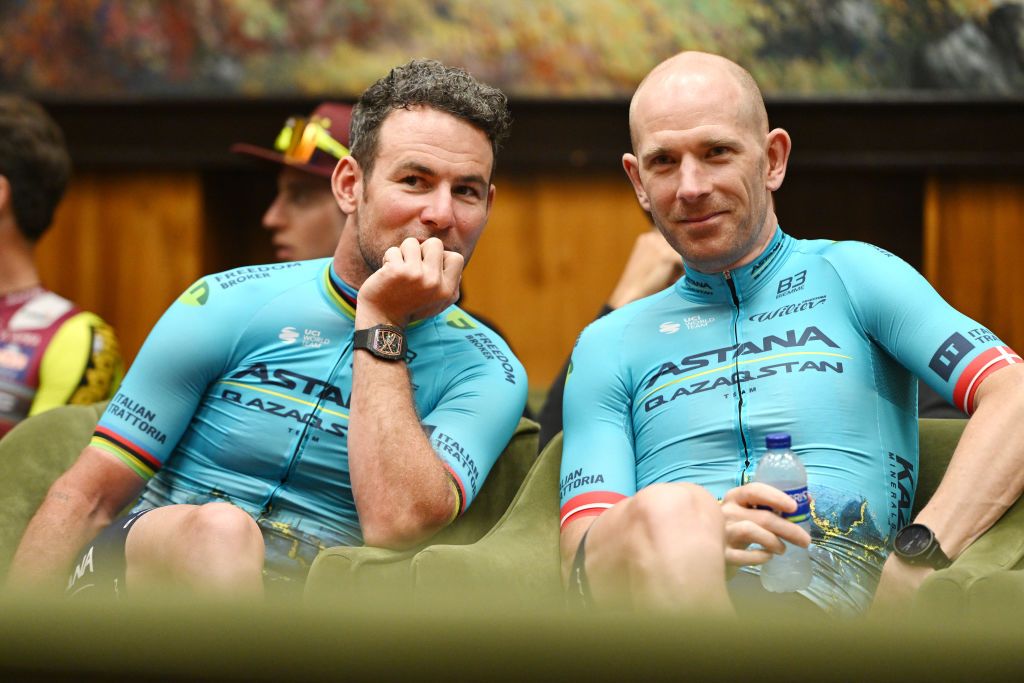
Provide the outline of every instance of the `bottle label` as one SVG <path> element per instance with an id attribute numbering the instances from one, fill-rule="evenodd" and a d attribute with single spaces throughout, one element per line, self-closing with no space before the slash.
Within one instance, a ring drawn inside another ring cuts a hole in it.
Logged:
<path id="1" fill-rule="evenodd" d="M 783 513 L 782 517 L 787 520 L 796 523 L 800 523 L 809 520 L 810 516 L 810 500 L 806 484 L 805 486 L 798 488 L 785 490 L 784 492 L 797 502 L 797 509 L 791 513 Z"/>

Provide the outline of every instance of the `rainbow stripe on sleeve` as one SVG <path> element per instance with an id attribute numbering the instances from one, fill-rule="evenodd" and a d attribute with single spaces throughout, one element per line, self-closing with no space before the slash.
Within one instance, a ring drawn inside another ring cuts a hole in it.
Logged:
<path id="1" fill-rule="evenodd" d="M 163 464 L 144 449 L 103 427 L 97 427 L 89 444 L 114 455 L 130 467 L 145 480 L 151 479 Z"/>
<path id="2" fill-rule="evenodd" d="M 460 478 L 448 463 L 442 462 L 453 486 L 456 499 L 455 513 L 452 518 L 452 521 L 465 511 L 466 507 L 467 499 L 464 486 Z"/>

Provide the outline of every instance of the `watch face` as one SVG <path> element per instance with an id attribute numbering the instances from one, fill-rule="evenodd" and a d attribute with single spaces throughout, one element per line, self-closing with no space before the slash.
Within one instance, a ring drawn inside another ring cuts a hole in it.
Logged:
<path id="1" fill-rule="evenodd" d="M 377 329 L 374 347 L 381 353 L 390 356 L 397 357 L 402 354 L 402 349 L 403 341 L 401 333 L 392 330 L 384 329 Z"/>
<path id="2" fill-rule="evenodd" d="M 915 557 L 927 551 L 931 544 L 932 540 L 932 535 L 928 528 L 922 525 L 913 524 L 900 531 L 895 540 L 895 548 L 899 554 L 909 557 Z"/>

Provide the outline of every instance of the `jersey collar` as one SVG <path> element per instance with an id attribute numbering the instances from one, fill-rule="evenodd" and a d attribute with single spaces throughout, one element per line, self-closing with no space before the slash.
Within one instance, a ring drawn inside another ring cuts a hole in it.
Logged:
<path id="1" fill-rule="evenodd" d="M 325 267 L 321 280 L 324 292 L 331 303 L 345 316 L 354 321 L 356 309 L 358 290 L 350 285 L 340 278 L 335 271 L 332 262 Z M 422 324 L 425 320 L 415 320 L 406 327 L 411 328 Z"/>
<path id="2" fill-rule="evenodd" d="M 333 265 L 330 261 L 324 269 L 321 279 L 322 286 L 327 298 L 337 310 L 347 317 L 354 320 L 357 294 L 357 290 L 343 281 L 334 271 Z"/>
<path id="3" fill-rule="evenodd" d="M 760 255 L 749 264 L 732 270 L 720 273 L 704 273 L 688 268 L 683 277 L 679 279 L 675 287 L 680 296 L 690 301 L 712 303 L 733 303 L 733 291 L 729 284 L 731 280 L 737 296 L 742 301 L 750 297 L 766 285 L 786 259 L 786 255 L 792 250 L 794 241 L 777 226 L 773 237 Z"/>

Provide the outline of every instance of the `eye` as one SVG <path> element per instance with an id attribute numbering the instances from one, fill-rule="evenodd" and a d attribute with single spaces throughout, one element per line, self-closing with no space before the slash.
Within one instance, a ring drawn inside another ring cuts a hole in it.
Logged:
<path id="1" fill-rule="evenodd" d="M 399 181 L 401 183 L 407 185 L 411 187 L 416 187 L 420 185 L 422 180 L 419 176 L 413 175 L 409 175 L 401 178 Z"/>
<path id="2" fill-rule="evenodd" d="M 729 147 L 722 145 L 709 148 L 707 155 L 710 157 L 718 157 L 726 154 L 731 151 Z"/>
<path id="3" fill-rule="evenodd" d="M 301 206 L 306 204 L 310 201 L 311 193 L 307 188 L 299 187 L 290 187 L 285 192 L 285 197 L 288 202 L 294 205 Z"/>
<path id="4" fill-rule="evenodd" d="M 651 158 L 649 162 L 650 166 L 660 166 L 669 165 L 674 163 L 673 159 L 667 154 L 660 154 Z"/>
<path id="5" fill-rule="evenodd" d="M 460 196 L 474 198 L 478 198 L 481 196 L 481 192 L 475 186 L 469 185 L 460 185 L 453 188 L 453 193 Z"/>

